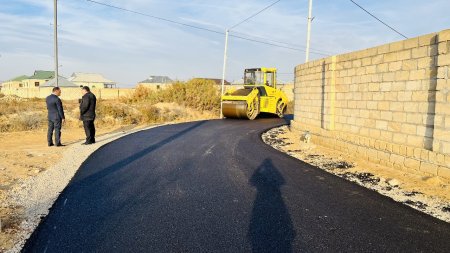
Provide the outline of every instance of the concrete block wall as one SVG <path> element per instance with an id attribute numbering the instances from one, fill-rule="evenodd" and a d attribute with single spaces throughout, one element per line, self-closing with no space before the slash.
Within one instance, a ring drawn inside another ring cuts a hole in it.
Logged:
<path id="1" fill-rule="evenodd" d="M 296 76 L 294 92 L 295 104 L 293 127 L 301 131 L 310 131 L 317 142 L 365 158 L 370 161 L 406 170 L 418 170 L 435 175 L 450 178 L 450 83 L 449 79 L 450 55 L 450 29 L 440 32 L 426 35 L 359 51 L 318 60 L 296 66 L 295 71 Z"/>

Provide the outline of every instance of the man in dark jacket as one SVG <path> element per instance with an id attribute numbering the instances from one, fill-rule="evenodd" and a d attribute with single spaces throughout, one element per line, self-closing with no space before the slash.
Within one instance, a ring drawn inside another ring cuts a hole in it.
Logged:
<path id="1" fill-rule="evenodd" d="M 85 85 L 82 89 L 82 93 L 83 95 L 80 104 L 80 118 L 83 122 L 83 126 L 86 134 L 86 142 L 82 145 L 89 145 L 95 143 L 95 130 L 94 121 L 96 116 L 95 112 L 96 108 L 96 96 L 90 92 L 90 88 Z"/>
<path id="2" fill-rule="evenodd" d="M 46 102 L 48 113 L 48 132 L 47 134 L 48 146 L 54 146 L 53 139 L 53 131 L 55 134 L 55 140 L 56 146 L 63 146 L 61 143 L 61 129 L 62 125 L 65 121 L 64 111 L 62 103 L 59 97 L 61 94 L 61 89 L 58 87 L 54 87 L 51 94 L 46 98 Z"/>

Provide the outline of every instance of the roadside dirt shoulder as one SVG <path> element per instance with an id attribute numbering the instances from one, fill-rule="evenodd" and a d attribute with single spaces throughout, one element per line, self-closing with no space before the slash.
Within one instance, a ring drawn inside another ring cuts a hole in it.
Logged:
<path id="1" fill-rule="evenodd" d="M 262 135 L 263 141 L 278 150 L 333 174 L 351 181 L 389 197 L 396 201 L 404 204 L 423 212 L 450 223 L 450 183 L 438 177 L 434 177 L 419 173 L 415 174 L 378 165 L 369 163 L 365 161 L 356 159 L 337 151 L 302 141 L 299 133 L 291 132 L 288 126 L 271 129 Z"/>

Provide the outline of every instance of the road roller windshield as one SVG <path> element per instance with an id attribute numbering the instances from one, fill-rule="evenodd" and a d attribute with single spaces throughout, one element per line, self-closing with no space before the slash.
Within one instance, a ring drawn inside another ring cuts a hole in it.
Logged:
<path id="1" fill-rule="evenodd" d="M 260 69 L 246 69 L 245 72 L 244 81 L 246 85 L 262 85 L 264 80 L 263 79 L 263 71 L 262 73 Z"/>

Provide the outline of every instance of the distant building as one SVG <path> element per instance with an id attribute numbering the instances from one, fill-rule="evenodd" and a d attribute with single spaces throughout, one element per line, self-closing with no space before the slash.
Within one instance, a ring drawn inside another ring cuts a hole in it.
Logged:
<path id="1" fill-rule="evenodd" d="M 87 86 L 91 88 L 103 89 L 104 88 L 115 88 L 117 83 L 106 78 L 100 74 L 94 73 L 86 73 L 76 72 L 71 75 L 67 80 L 79 86 Z"/>
<path id="2" fill-rule="evenodd" d="M 29 88 L 38 87 L 40 86 L 51 79 L 54 78 L 54 72 L 52 71 L 48 71 L 36 70 L 32 76 L 28 76 L 24 75 L 16 77 L 3 83 L 3 87 L 4 89 L 25 88 Z"/>
<path id="3" fill-rule="evenodd" d="M 167 85 L 172 84 L 174 81 L 170 78 L 166 76 L 151 76 L 148 78 L 138 83 L 138 86 L 146 87 L 147 88 L 158 89 L 162 88 Z"/>
<path id="4" fill-rule="evenodd" d="M 232 82 L 232 85 L 243 85 L 244 83 L 244 79 L 242 78 L 237 80 L 236 80 Z"/>
<path id="5" fill-rule="evenodd" d="M 205 80 L 212 81 L 217 85 L 221 85 L 222 81 L 222 79 L 212 78 L 193 78 L 193 80 Z M 231 85 L 231 83 L 225 80 L 224 83 L 224 85 Z"/>
<path id="6" fill-rule="evenodd" d="M 66 78 L 59 76 L 58 81 L 58 86 L 61 87 L 68 87 L 73 88 L 77 87 L 79 88 L 80 86 L 72 82 L 67 80 Z M 43 87 L 55 87 L 56 85 L 56 79 L 54 78 L 50 80 L 42 85 L 40 86 Z"/>
<path id="7" fill-rule="evenodd" d="M 24 86 L 23 81 L 24 80 L 28 78 L 28 76 L 24 75 L 20 76 L 19 76 L 7 81 L 3 82 L 2 84 L 2 88 L 4 89 L 8 89 L 19 88 Z"/>

